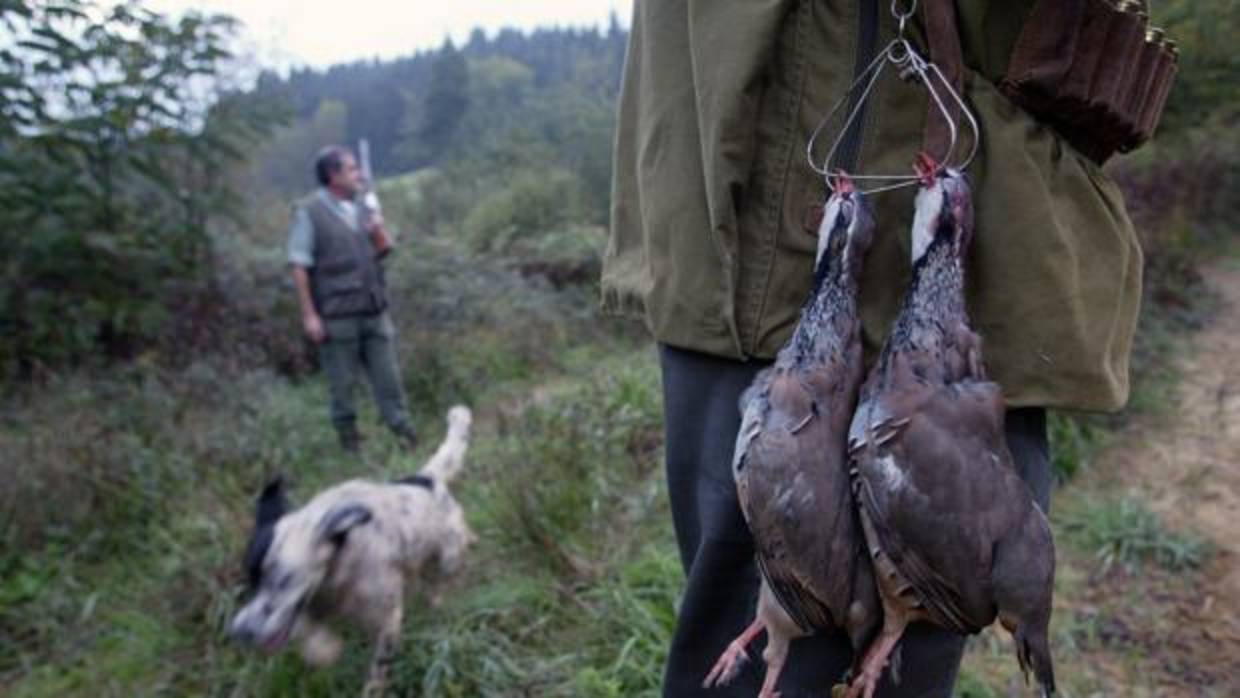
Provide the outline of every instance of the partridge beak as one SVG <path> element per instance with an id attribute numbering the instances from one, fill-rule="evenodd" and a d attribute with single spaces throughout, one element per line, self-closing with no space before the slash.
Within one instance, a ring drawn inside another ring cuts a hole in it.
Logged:
<path id="1" fill-rule="evenodd" d="M 940 168 L 939 164 L 925 151 L 921 151 L 915 157 L 913 164 L 913 168 L 915 172 L 920 179 L 923 186 L 930 186 L 933 182 L 935 176 Z"/>
<path id="2" fill-rule="evenodd" d="M 853 183 L 846 173 L 841 170 L 834 176 L 833 183 L 833 192 L 840 195 L 851 193 L 855 191 L 855 187 Z"/>

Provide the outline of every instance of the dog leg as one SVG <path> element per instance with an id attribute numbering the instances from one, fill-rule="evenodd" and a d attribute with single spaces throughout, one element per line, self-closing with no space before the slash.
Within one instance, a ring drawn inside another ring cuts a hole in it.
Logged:
<path id="1" fill-rule="evenodd" d="M 468 546 L 476 541 L 476 536 L 468 527 L 457 508 L 450 529 L 442 535 L 437 548 L 416 567 L 411 569 L 409 573 L 417 575 L 420 588 L 427 603 L 432 608 L 439 607 L 447 590 L 463 566 L 465 553 Z"/>
<path id="2" fill-rule="evenodd" d="M 331 665 L 338 659 L 343 647 L 342 641 L 327 627 L 309 620 L 303 620 L 303 625 L 306 629 L 301 644 L 301 652 L 304 660 L 312 666 L 321 667 Z"/>
<path id="3" fill-rule="evenodd" d="M 384 623 L 377 637 L 375 651 L 370 668 L 368 679 L 363 691 L 363 698 L 381 698 L 385 692 L 389 667 L 394 660 L 398 646 L 403 616 L 403 608 L 398 603 Z"/>

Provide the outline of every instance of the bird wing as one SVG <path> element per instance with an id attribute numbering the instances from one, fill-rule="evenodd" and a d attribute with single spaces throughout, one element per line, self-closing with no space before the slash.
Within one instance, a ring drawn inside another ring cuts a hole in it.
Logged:
<path id="1" fill-rule="evenodd" d="M 752 441 L 762 432 L 768 409 L 767 395 L 769 391 L 770 373 L 769 369 L 758 374 L 751 386 L 743 393 L 739 401 L 742 418 L 735 445 L 732 466 L 733 474 L 739 485 L 744 472 L 745 460 Z"/>
<path id="2" fill-rule="evenodd" d="M 746 522 L 750 522 L 750 511 L 746 505 L 749 500 L 749 472 L 747 465 L 751 459 L 750 452 L 752 442 L 762 433 L 769 409 L 767 400 L 771 371 L 767 369 L 759 373 L 752 384 L 743 392 L 739 402 L 739 407 L 742 414 L 742 422 L 737 434 L 732 463 L 732 472 L 737 491 L 738 501 Z"/>
<path id="3" fill-rule="evenodd" d="M 976 632 L 993 621 L 995 611 L 990 579 L 993 546 L 1027 506 L 1027 489 L 1021 503 L 1019 485 L 1003 438 L 1001 398 L 997 384 L 968 380 L 945 386 L 918 385 L 906 389 L 909 395 L 891 394 L 883 401 L 882 414 L 887 422 L 902 424 L 880 442 L 873 438 L 859 453 L 855 464 L 859 480 L 856 496 L 880 547 L 913 588 L 922 603 L 942 625 L 960 633 Z"/>
<path id="4" fill-rule="evenodd" d="M 843 465 L 843 432 L 852 404 L 840 404 L 823 372 L 812 377 L 798 371 L 778 371 L 771 377 L 763 419 L 748 436 L 743 425 L 741 438 L 746 446 L 738 494 L 759 554 L 759 562 L 768 584 L 791 618 L 806 629 L 836 626 L 831 608 L 840 616 L 847 609 L 851 587 L 851 561 L 855 557 L 861 533 L 855 529 L 847 472 Z"/>
<path id="5" fill-rule="evenodd" d="M 820 601 L 787 564 L 760 551 L 756 555 L 759 570 L 779 604 L 800 629 L 807 632 L 836 625 L 828 608 Z"/>

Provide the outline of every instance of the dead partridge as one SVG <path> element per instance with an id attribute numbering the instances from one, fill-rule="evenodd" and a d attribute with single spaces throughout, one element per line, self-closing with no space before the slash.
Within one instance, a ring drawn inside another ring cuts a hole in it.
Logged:
<path id="1" fill-rule="evenodd" d="M 772 697 L 792 639 L 819 629 L 843 627 L 859 650 L 878 628 L 880 608 L 871 567 L 852 500 L 846 457 L 846 435 L 864 373 L 857 306 L 858 276 L 872 237 L 873 219 L 861 194 L 842 176 L 834 194 L 828 199 L 818 233 L 817 255 L 811 292 L 803 306 L 797 326 L 772 367 L 760 373 L 739 401 L 743 415 L 732 464 L 740 504 L 755 542 L 762 583 L 755 620 L 729 645 L 703 683 L 707 687 L 730 682 L 746 659 L 745 646 L 765 630 L 769 639 L 764 655 L 767 667 L 760 697 Z"/>
<path id="2" fill-rule="evenodd" d="M 912 233 L 913 275 L 895 323 L 865 383 L 848 435 L 854 491 L 883 606 L 884 622 L 878 638 L 868 650 L 847 695 L 871 697 L 886 662 L 909 622 L 925 620 L 962 634 L 977 633 L 998 618 L 1015 639 L 1017 658 L 1027 678 L 1031 668 L 1045 696 L 1055 692 L 1047 635 L 1054 573 L 1054 548 L 1047 519 L 1016 472 L 1004 436 L 1004 402 L 999 386 L 985 377 L 980 337 L 970 328 L 965 305 L 965 260 L 972 233 L 972 203 L 967 180 L 957 171 L 939 168 L 923 154 L 916 168 L 921 178 Z"/>

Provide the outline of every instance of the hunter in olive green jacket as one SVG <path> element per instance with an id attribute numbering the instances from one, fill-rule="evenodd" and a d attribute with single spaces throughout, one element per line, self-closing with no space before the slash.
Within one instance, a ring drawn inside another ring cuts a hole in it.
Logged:
<path id="1" fill-rule="evenodd" d="M 852 82 L 859 57 L 884 45 L 897 31 L 884 0 L 637 0 L 619 107 L 611 235 L 603 263 L 603 305 L 610 312 L 641 314 L 659 343 L 737 359 L 772 358 L 791 332 L 811 279 L 815 239 L 804 230 L 805 211 L 825 198 L 824 183 L 804 158 L 808 136 Z M 1111 410 L 1122 407 L 1128 395 L 1128 358 L 1139 307 L 1142 259 L 1136 236 L 1116 186 L 1095 164 L 1005 99 L 995 87 L 1031 2 L 958 1 L 958 22 L 966 67 L 965 97 L 981 124 L 980 150 L 968 173 L 974 186 L 976 227 L 968 274 L 970 315 L 986 343 L 987 365 L 1004 390 L 1009 405 Z M 864 338 L 870 350 L 881 344 L 910 275 L 909 238 L 913 191 L 907 188 L 871 197 L 879 227 L 866 264 L 861 295 Z M 867 109 L 856 170 L 865 173 L 905 172 L 920 144 L 927 111 L 925 93 L 888 70 Z"/>

